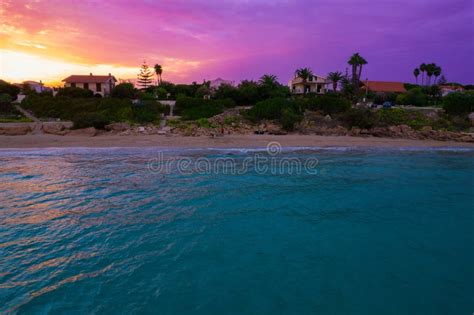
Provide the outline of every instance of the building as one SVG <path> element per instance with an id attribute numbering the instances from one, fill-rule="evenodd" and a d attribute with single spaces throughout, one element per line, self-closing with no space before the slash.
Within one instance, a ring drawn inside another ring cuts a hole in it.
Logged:
<path id="1" fill-rule="evenodd" d="M 462 86 L 456 85 L 441 85 L 439 86 L 441 93 L 441 94 L 443 97 L 449 94 L 457 92 L 464 92 L 464 88 Z"/>
<path id="2" fill-rule="evenodd" d="M 361 83 L 361 90 L 365 91 L 367 90 L 376 93 L 405 93 L 406 89 L 403 82 L 398 82 L 376 81 L 372 81 L 367 80 L 359 82 Z"/>
<path id="3" fill-rule="evenodd" d="M 217 79 L 210 81 L 210 83 L 209 87 L 212 89 L 218 89 L 220 85 L 224 84 L 234 86 L 234 82 L 232 81 L 225 80 L 221 78 L 217 78 Z"/>
<path id="4" fill-rule="evenodd" d="M 46 87 L 43 86 L 45 85 L 41 82 L 43 81 L 38 82 L 34 81 L 27 81 L 23 82 L 23 87 L 26 86 L 30 87 L 29 88 L 37 93 L 41 93 L 47 91 L 51 91 L 51 89 Z"/>
<path id="5" fill-rule="evenodd" d="M 307 79 L 305 83 L 301 77 L 296 76 L 291 80 L 289 81 L 288 85 L 292 94 L 324 94 L 327 89 L 327 80 L 325 77 L 314 75 Z"/>
<path id="6" fill-rule="evenodd" d="M 94 93 L 94 95 L 98 94 L 102 96 L 106 96 L 110 94 L 112 89 L 114 88 L 117 81 L 116 78 L 109 73 L 109 75 L 93 75 L 91 72 L 90 75 L 72 75 L 63 80 L 65 83 L 64 87 L 75 87 L 90 90 Z"/>

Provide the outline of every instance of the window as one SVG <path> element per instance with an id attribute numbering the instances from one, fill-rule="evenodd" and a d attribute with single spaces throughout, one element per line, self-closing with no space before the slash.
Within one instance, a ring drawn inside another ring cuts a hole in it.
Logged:
<path id="1" fill-rule="evenodd" d="M 71 87 L 75 88 L 76 87 L 76 83 L 71 83 Z"/>
<path id="2" fill-rule="evenodd" d="M 84 83 L 84 89 L 89 89 L 89 84 L 88 83 Z"/>
<path id="3" fill-rule="evenodd" d="M 102 91 L 101 84 L 102 83 L 96 83 L 96 90 L 97 92 L 101 92 Z"/>

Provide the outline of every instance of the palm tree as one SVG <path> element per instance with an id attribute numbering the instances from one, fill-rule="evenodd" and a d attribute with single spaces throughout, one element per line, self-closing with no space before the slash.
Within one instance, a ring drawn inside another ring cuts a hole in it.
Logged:
<path id="1" fill-rule="evenodd" d="M 309 68 L 300 68 L 295 71 L 295 76 L 302 79 L 302 82 L 304 86 L 304 93 L 305 95 L 307 91 L 306 88 L 306 84 L 308 80 L 308 79 L 312 79 L 313 75 L 314 77 L 312 70 Z"/>
<path id="2" fill-rule="evenodd" d="M 363 65 L 366 65 L 368 62 L 358 53 L 354 53 L 351 57 L 348 62 L 348 64 L 352 66 L 352 79 L 355 91 L 357 92 L 359 88 L 359 83 L 362 71 Z"/>
<path id="3" fill-rule="evenodd" d="M 336 91 L 337 89 L 338 83 L 343 79 L 343 75 L 341 72 L 335 71 L 337 72 L 330 72 L 327 77 L 332 82 L 333 86 L 333 90 Z"/>
<path id="4" fill-rule="evenodd" d="M 270 86 L 274 86 L 278 85 L 277 76 L 273 75 L 265 74 L 259 80 L 259 84 L 262 85 Z"/>
<path id="5" fill-rule="evenodd" d="M 431 77 L 433 76 L 435 68 L 436 68 L 436 65 L 433 63 L 431 63 L 427 65 L 426 69 L 428 80 L 428 86 L 431 85 Z"/>
<path id="6" fill-rule="evenodd" d="M 427 65 L 424 63 L 422 63 L 419 68 L 422 74 L 422 86 L 424 86 L 424 75 L 427 69 Z"/>
<path id="7" fill-rule="evenodd" d="M 416 83 L 418 86 L 418 80 L 417 82 L 418 78 L 419 74 L 420 76 L 420 70 L 419 68 L 415 68 L 413 72 L 414 75 L 416 79 Z"/>
<path id="8" fill-rule="evenodd" d="M 433 72 L 433 73 L 435 77 L 435 82 L 433 83 L 438 84 L 437 79 L 441 74 L 442 70 L 442 68 L 438 66 L 436 66 Z"/>
<path id="9" fill-rule="evenodd" d="M 162 81 L 162 76 L 163 70 L 161 65 L 157 64 L 155 64 L 154 69 L 157 76 L 158 77 L 159 85 L 161 85 Z"/>

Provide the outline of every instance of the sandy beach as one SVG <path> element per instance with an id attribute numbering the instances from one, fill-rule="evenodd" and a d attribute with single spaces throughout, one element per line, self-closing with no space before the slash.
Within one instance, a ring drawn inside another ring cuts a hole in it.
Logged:
<path id="1" fill-rule="evenodd" d="M 302 135 L 227 135 L 219 138 L 152 135 L 122 136 L 111 134 L 104 134 L 93 137 L 68 135 L 64 136 L 42 134 L 38 135 L 8 136 L 0 136 L 0 148 L 4 149 L 11 148 L 41 148 L 64 147 L 159 147 L 222 148 L 265 147 L 269 142 L 274 141 L 280 143 L 282 147 L 457 147 L 474 148 L 474 143 L 442 141 L 398 139 L 370 137 L 330 136 Z"/>

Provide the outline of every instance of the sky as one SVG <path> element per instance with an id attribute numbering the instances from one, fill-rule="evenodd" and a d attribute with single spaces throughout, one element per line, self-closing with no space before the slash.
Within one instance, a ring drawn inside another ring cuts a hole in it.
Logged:
<path id="1" fill-rule="evenodd" d="M 163 68 L 163 79 L 177 83 L 201 82 L 219 77 L 229 80 L 257 79 L 263 74 L 275 74 L 281 82 L 287 82 L 297 68 L 308 67 L 316 74 L 325 76 L 330 71 L 346 71 L 348 58 L 357 51 L 368 61 L 361 77 L 376 80 L 414 82 L 413 69 L 423 62 L 439 64 L 447 80 L 468 84 L 474 84 L 474 0 L 205 0 L 0 0 L 0 79 L 16 82 L 27 80 L 38 80 L 55 85 L 70 74 L 112 74 L 121 79 L 134 79 L 144 59 L 150 65 L 161 64 Z"/>

